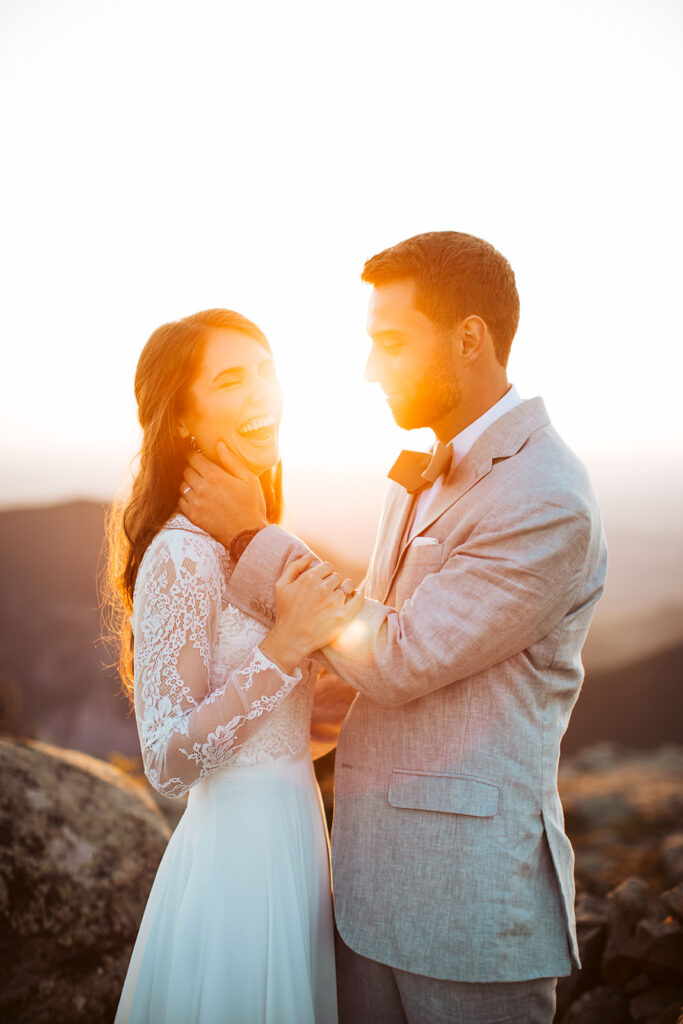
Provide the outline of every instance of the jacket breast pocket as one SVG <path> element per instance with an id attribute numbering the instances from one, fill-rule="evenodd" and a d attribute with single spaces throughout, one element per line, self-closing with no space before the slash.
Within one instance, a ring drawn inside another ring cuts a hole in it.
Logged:
<path id="1" fill-rule="evenodd" d="M 414 541 L 407 547 L 403 560 L 403 569 L 420 568 L 424 568 L 429 571 L 433 571 L 441 565 L 444 552 L 444 544 L 438 542 L 433 544 L 417 543 Z"/>
<path id="2" fill-rule="evenodd" d="M 395 807 L 440 812 L 486 818 L 494 816 L 498 809 L 499 787 L 493 783 L 460 774 L 440 772 L 436 773 L 398 769 L 393 769 L 391 775 L 388 797 L 389 804 Z"/>

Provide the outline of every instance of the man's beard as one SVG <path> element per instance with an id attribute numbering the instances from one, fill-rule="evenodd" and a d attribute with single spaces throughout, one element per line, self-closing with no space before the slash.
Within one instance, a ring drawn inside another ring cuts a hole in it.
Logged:
<path id="1" fill-rule="evenodd" d="M 429 427 L 449 413 L 461 403 L 462 391 L 451 367 L 442 360 L 434 360 L 432 364 L 426 368 L 422 378 L 400 393 L 390 401 L 390 407 L 395 421 L 399 427 L 408 430 Z"/>

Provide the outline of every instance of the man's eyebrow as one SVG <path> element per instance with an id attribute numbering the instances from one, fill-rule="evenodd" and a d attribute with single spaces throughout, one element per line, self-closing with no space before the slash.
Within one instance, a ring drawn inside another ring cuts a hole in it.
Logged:
<path id="1" fill-rule="evenodd" d="M 402 339 L 405 335 L 405 333 L 397 329 L 389 329 L 385 330 L 379 330 L 371 332 L 371 337 L 380 340 L 387 340 Z"/>

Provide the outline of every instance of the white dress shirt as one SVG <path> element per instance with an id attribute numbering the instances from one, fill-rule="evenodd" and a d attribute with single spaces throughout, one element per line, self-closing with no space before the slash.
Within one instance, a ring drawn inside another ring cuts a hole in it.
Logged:
<path id="1" fill-rule="evenodd" d="M 476 441 L 493 422 L 520 404 L 522 400 L 514 385 L 511 385 L 503 397 L 487 410 L 484 414 L 474 421 L 448 442 L 453 451 L 453 457 L 455 464 L 460 463 L 470 451 Z M 409 541 L 419 532 L 420 524 L 424 517 L 425 512 L 431 502 L 439 492 L 442 486 L 443 477 L 439 477 L 432 486 L 420 492 L 415 507 L 412 524 L 409 535 Z"/>

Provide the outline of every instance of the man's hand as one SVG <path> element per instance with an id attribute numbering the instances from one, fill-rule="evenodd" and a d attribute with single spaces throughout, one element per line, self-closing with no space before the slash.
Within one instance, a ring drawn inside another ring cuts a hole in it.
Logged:
<path id="1" fill-rule="evenodd" d="M 210 534 L 227 548 L 235 536 L 245 530 L 258 529 L 267 526 L 265 503 L 258 478 L 220 441 L 216 449 L 222 465 L 218 465 L 199 452 L 194 452 L 189 455 L 180 489 L 179 510 L 196 525 Z"/>

